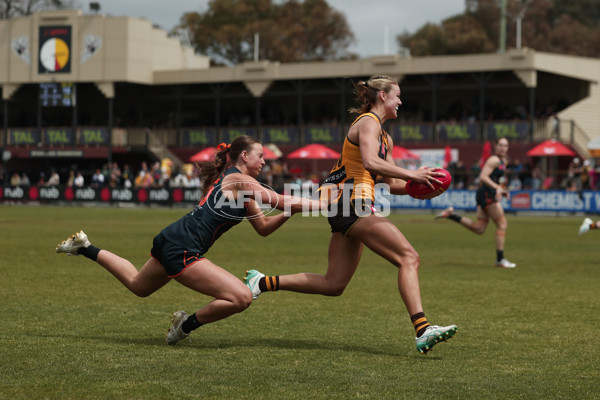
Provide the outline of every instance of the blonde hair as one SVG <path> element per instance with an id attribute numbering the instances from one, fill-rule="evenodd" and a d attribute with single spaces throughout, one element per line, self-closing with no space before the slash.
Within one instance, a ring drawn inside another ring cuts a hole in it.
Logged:
<path id="1" fill-rule="evenodd" d="M 393 86 L 399 86 L 397 81 L 388 76 L 382 75 L 371 76 L 367 81 L 360 81 L 355 86 L 356 101 L 359 106 L 349 108 L 348 111 L 352 114 L 362 114 L 368 112 L 371 107 L 376 104 L 378 91 L 384 91 L 385 93 L 389 93 Z"/>

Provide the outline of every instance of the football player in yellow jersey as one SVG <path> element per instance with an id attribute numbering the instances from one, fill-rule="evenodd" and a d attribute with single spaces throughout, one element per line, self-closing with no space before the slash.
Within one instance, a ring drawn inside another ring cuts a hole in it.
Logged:
<path id="1" fill-rule="evenodd" d="M 342 154 L 325 183 L 338 189 L 337 196 L 331 206 L 329 221 L 332 231 L 329 247 L 328 268 L 326 274 L 304 273 L 290 275 L 266 276 L 257 270 L 251 270 L 246 273 L 245 283 L 252 290 L 254 299 L 263 291 L 287 290 L 296 292 L 337 296 L 341 295 L 356 271 L 365 245 L 398 268 L 398 288 L 416 331 L 416 348 L 421 353 L 426 353 L 438 342 L 451 338 L 457 330 L 456 324 L 445 327 L 430 325 L 423 311 L 418 276 L 419 254 L 395 225 L 377 213 L 373 207 L 375 178 L 380 175 L 388 185 L 392 194 L 406 194 L 405 186 L 408 179 L 434 187 L 431 182 L 440 183 L 435 177 L 444 175 L 428 168 L 421 168 L 415 171 L 405 169 L 395 165 L 391 157 L 393 145 L 392 138 L 381 128 L 384 121 L 397 118 L 398 108 L 402 103 L 400 99 L 400 87 L 396 81 L 386 76 L 374 76 L 367 80 L 359 82 L 356 88 L 358 107 L 348 110 L 359 116 L 350 127 L 343 146 Z"/>

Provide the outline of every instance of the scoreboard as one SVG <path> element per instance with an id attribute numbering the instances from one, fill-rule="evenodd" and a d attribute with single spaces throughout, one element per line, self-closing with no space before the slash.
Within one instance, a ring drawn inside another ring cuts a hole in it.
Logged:
<path id="1" fill-rule="evenodd" d="M 42 107 L 73 107 L 76 101 L 75 90 L 75 84 L 66 82 L 61 83 L 52 82 L 48 83 L 40 83 L 39 92 L 40 100 Z"/>

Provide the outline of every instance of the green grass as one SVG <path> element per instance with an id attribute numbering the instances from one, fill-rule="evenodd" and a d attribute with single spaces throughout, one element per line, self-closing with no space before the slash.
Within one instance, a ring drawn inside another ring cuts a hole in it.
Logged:
<path id="1" fill-rule="evenodd" d="M 598 399 L 600 351 L 596 342 L 600 325 L 599 231 L 577 237 L 581 217 L 509 216 L 506 256 L 519 265 L 514 271 L 493 268 L 494 250 L 493 225 L 484 236 L 476 236 L 449 221 L 433 221 L 432 214 L 395 214 L 391 216 L 421 255 L 420 281 L 425 312 L 433 324 L 458 324 L 459 332 L 450 342 L 438 345 L 428 356 L 419 355 L 415 350 L 414 331 L 397 290 L 395 268 L 366 250 L 356 275 L 342 296 L 335 298 L 286 292 L 264 294 L 247 311 L 193 332 L 192 339 L 169 348 L 164 341 L 171 313 L 177 309 L 193 311 L 211 300 L 173 282 L 146 299 L 137 298 L 101 267 L 82 257 L 69 257 L 53 253 L 57 242 L 82 227 L 97 246 L 111 250 L 140 266 L 148 259 L 152 238 L 160 229 L 186 212 L 181 209 L 137 209 L 0 206 L 0 272 L 2 277 L 0 295 L 0 398 L 21 399 L 349 399 L 354 398 L 395 399 Z M 229 232 L 208 253 L 209 258 L 241 278 L 247 268 L 258 266 L 267 273 L 324 272 L 330 231 L 326 219 L 295 217 L 271 237 L 263 238 L 255 234 L 246 221 Z"/>

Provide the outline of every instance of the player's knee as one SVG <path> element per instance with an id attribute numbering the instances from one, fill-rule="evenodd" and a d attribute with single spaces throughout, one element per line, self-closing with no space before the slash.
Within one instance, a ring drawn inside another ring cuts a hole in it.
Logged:
<path id="1" fill-rule="evenodd" d="M 241 292 L 235 295 L 231 300 L 232 305 L 236 312 L 240 312 L 245 310 L 251 305 L 252 301 L 252 294 L 249 290 L 247 291 Z"/>
<path id="2" fill-rule="evenodd" d="M 339 282 L 330 282 L 326 287 L 324 291 L 323 295 L 336 297 L 337 296 L 341 296 L 343 293 L 347 285 L 343 283 Z"/>
<path id="3" fill-rule="evenodd" d="M 473 232 L 479 235 L 481 235 L 485 233 L 487 226 L 488 225 L 480 224 L 475 224 L 473 227 Z"/>
<path id="4" fill-rule="evenodd" d="M 409 268 L 413 269 L 418 270 L 420 263 L 420 258 L 419 254 L 415 251 L 411 251 L 411 252 L 407 254 L 402 256 L 398 261 L 396 266 L 400 268 Z"/>
<path id="5" fill-rule="evenodd" d="M 130 291 L 136 295 L 137 297 L 144 298 L 150 296 L 156 290 L 137 286 L 133 285 L 129 287 Z"/>

